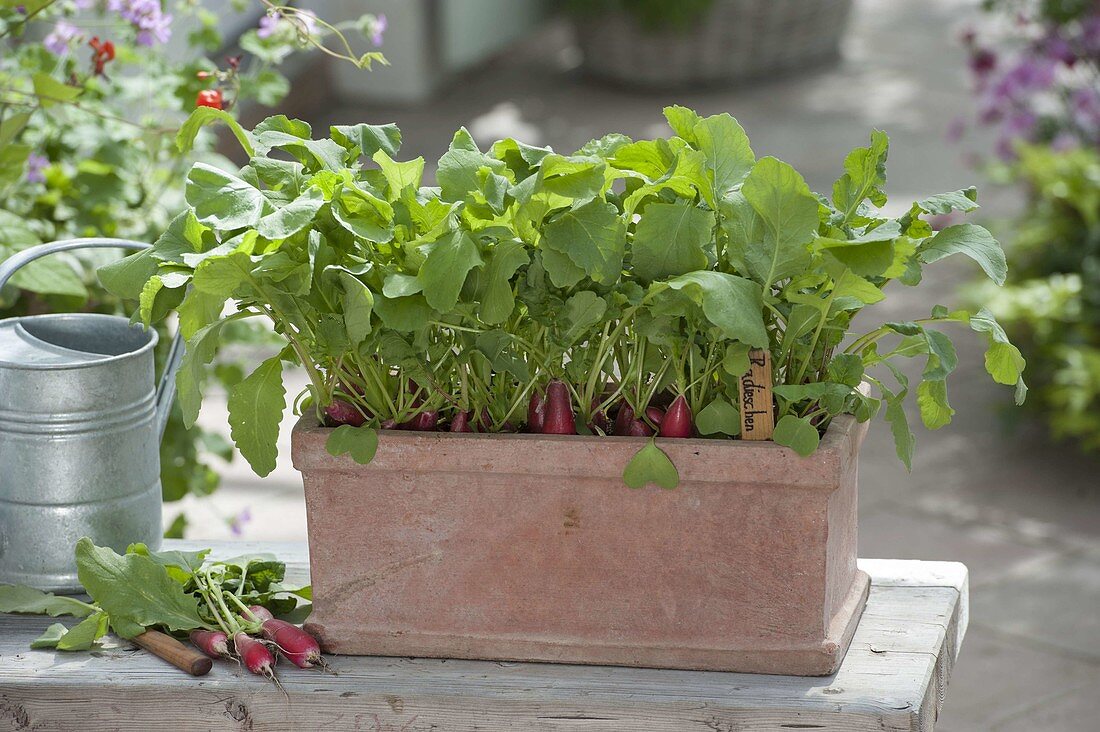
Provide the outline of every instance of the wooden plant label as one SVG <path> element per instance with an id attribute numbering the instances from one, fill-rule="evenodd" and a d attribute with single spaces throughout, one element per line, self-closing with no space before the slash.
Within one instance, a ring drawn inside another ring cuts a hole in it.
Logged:
<path id="1" fill-rule="evenodd" d="M 747 440 L 768 440 L 772 438 L 774 427 L 774 404 L 772 386 L 770 351 L 755 349 L 749 352 L 750 367 L 748 372 L 742 376 L 739 383 L 741 423 L 741 438 Z"/>

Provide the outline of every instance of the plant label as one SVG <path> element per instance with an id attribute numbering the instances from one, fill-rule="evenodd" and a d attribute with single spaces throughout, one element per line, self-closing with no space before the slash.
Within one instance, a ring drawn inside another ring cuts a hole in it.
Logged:
<path id="1" fill-rule="evenodd" d="M 770 352 L 766 350 L 756 349 L 749 352 L 750 369 L 739 380 L 741 424 L 741 438 L 747 440 L 768 440 L 772 438 L 774 427 L 774 402 L 772 388 L 772 374 Z"/>

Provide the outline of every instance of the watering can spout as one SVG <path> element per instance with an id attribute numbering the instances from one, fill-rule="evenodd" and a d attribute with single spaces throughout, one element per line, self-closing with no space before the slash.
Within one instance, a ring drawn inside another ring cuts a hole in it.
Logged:
<path id="1" fill-rule="evenodd" d="M 39 245 L 22 250 L 0 263 L 0 289 L 4 286 L 17 271 L 31 262 L 40 258 L 57 252 L 93 248 L 117 248 L 143 250 L 151 248 L 149 244 L 132 240 L 104 237 L 91 237 L 58 241 Z M 175 395 L 175 378 L 184 350 L 181 338 L 178 331 L 171 343 L 162 374 L 155 393 L 155 410 L 154 425 L 159 441 L 166 429 Z"/>

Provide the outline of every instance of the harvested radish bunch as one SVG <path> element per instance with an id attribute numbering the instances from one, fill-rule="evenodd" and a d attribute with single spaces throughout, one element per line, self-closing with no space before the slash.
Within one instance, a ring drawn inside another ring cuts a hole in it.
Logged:
<path id="1" fill-rule="evenodd" d="M 659 424 L 659 433 L 661 437 L 680 438 L 687 438 L 693 435 L 692 414 L 685 397 L 681 394 L 674 400 L 665 413 L 662 420 Z"/>
<path id="2" fill-rule="evenodd" d="M 230 658 L 231 656 L 228 644 L 228 638 L 227 634 L 221 631 L 194 630 L 190 632 L 189 637 L 192 643 L 208 656 L 212 658 Z"/>
<path id="3" fill-rule="evenodd" d="M 273 614 L 265 607 L 261 605 L 252 605 L 247 608 L 255 618 L 257 622 L 263 622 L 274 618 Z"/>
<path id="4" fill-rule="evenodd" d="M 243 632 L 237 632 L 233 637 L 234 646 L 238 655 L 248 670 L 254 674 L 266 676 L 274 680 L 274 670 L 275 658 L 263 643 Z"/>
<path id="5" fill-rule="evenodd" d="M 276 619 L 270 619 L 262 622 L 261 631 L 266 639 L 272 642 L 285 657 L 300 668 L 310 668 L 317 664 L 322 663 L 321 651 L 317 640 L 303 629 L 291 623 Z"/>
<path id="6" fill-rule="evenodd" d="M 576 435 L 576 424 L 568 388 L 565 383 L 557 379 L 553 379 L 547 384 L 542 430 L 542 434 Z"/>

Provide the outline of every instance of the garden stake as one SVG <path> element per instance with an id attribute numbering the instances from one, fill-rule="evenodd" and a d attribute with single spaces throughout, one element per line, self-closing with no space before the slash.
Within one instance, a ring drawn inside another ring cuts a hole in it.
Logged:
<path id="1" fill-rule="evenodd" d="M 739 380 L 739 391 L 741 403 L 741 437 L 746 440 L 771 440 L 775 426 L 770 351 L 755 349 L 749 352 L 750 369 Z"/>

